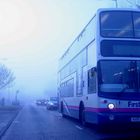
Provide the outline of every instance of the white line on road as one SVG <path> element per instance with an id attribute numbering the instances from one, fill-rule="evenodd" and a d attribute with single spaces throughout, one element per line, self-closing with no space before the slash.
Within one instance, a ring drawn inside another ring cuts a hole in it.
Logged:
<path id="1" fill-rule="evenodd" d="M 2 127 L 7 125 L 5 124 L 7 123 L 0 123 L 0 127 L 1 125 Z"/>
<path id="2" fill-rule="evenodd" d="M 19 121 L 15 121 L 12 123 L 19 123 Z"/>
<path id="3" fill-rule="evenodd" d="M 83 130 L 83 128 L 77 125 L 74 126 L 80 130 Z"/>

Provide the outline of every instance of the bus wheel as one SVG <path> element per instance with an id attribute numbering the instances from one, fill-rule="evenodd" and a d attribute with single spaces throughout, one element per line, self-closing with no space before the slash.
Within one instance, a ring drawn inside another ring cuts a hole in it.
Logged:
<path id="1" fill-rule="evenodd" d="M 84 126 L 86 126 L 85 115 L 85 111 L 84 106 L 81 106 L 80 108 L 79 117 L 80 123 Z"/>
<path id="2" fill-rule="evenodd" d="M 66 114 L 65 116 L 64 111 L 63 102 L 61 102 L 61 111 L 62 117 L 66 117 Z"/>

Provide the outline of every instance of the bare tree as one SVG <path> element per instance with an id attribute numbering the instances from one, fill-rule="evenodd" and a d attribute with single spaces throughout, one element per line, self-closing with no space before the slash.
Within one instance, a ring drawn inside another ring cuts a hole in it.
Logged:
<path id="1" fill-rule="evenodd" d="M 10 85 L 15 79 L 13 72 L 3 64 L 0 64 L 0 89 L 4 88 Z"/>

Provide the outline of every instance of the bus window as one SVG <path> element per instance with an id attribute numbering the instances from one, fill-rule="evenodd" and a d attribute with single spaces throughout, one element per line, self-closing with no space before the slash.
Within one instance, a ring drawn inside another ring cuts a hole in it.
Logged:
<path id="1" fill-rule="evenodd" d="M 97 75 L 96 68 L 93 68 L 89 70 L 88 73 L 88 92 L 89 94 L 96 93 L 96 79 Z"/>
<path id="2" fill-rule="evenodd" d="M 131 12 L 126 12 L 122 11 L 118 12 L 114 11 L 111 11 L 107 12 L 102 12 L 100 17 L 101 27 L 101 35 L 104 37 L 131 37 L 135 36 L 133 34 L 133 23 L 132 16 Z"/>
<path id="3" fill-rule="evenodd" d="M 120 60 L 116 61 L 110 60 L 112 61 L 101 61 L 100 64 L 100 74 L 99 72 L 100 77 L 99 81 L 100 81 L 99 85 L 100 89 L 98 90 L 103 93 L 107 93 L 109 95 L 108 93 L 113 93 L 111 94 L 115 95 L 115 93 L 134 93 L 138 93 L 139 89 L 139 63 L 136 61 L 128 61 Z"/>
<path id="4" fill-rule="evenodd" d="M 61 93 L 61 97 L 73 97 L 74 95 L 74 79 L 72 79 L 74 78 L 70 79 L 67 81 L 61 84 L 61 88 L 60 93 Z"/>

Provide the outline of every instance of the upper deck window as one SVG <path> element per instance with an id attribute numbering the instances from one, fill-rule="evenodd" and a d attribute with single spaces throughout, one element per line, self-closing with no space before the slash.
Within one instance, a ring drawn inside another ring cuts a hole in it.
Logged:
<path id="1" fill-rule="evenodd" d="M 114 12 L 102 12 L 101 15 L 101 35 L 105 37 L 133 37 L 133 28 L 132 19 L 131 12 L 116 12 L 112 11 Z"/>
<path id="2" fill-rule="evenodd" d="M 105 12 L 101 12 L 100 16 L 101 28 L 101 35 L 104 37 L 124 37 L 129 38 L 140 37 L 140 13 L 138 12 L 121 11 L 109 11 Z"/>

